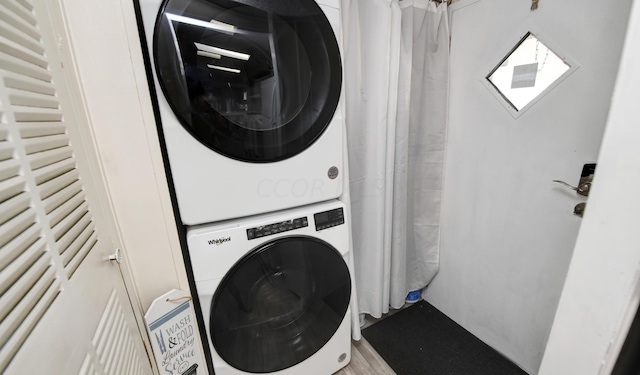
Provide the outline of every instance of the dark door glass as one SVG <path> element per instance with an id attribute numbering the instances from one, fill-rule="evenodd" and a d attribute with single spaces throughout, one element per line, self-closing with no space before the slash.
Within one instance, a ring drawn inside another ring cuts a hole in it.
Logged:
<path id="1" fill-rule="evenodd" d="M 154 58 L 156 71 L 163 93 L 180 122 L 195 138 L 215 151 L 232 158 L 250 162 L 270 162 L 286 159 L 299 153 L 311 145 L 324 131 L 337 107 L 341 88 L 341 62 L 337 43 L 331 27 L 319 6 L 312 0 L 166 0 L 158 16 L 154 36 Z"/>
<path id="2" fill-rule="evenodd" d="M 351 286 L 348 268 L 339 252 L 326 242 L 310 237 L 289 237 L 270 242 L 254 250 L 235 265 L 222 281 L 213 298 L 210 319 L 210 335 L 216 351 L 225 362 L 239 370 L 254 373 L 269 373 L 290 367 L 307 359 L 325 345 L 337 330 L 343 319 L 349 305 Z"/>

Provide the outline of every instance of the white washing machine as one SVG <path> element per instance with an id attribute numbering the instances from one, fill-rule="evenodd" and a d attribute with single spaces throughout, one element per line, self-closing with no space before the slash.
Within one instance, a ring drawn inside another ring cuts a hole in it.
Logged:
<path id="1" fill-rule="evenodd" d="M 330 201 L 250 218 L 238 219 L 218 224 L 190 227 L 187 233 L 187 240 L 197 292 L 200 302 L 214 368 L 216 375 L 235 375 L 257 373 L 285 375 L 331 375 L 350 361 L 351 295 L 351 275 L 348 265 L 348 233 L 343 204 L 335 200 Z"/>
<path id="2" fill-rule="evenodd" d="M 341 194 L 343 162 L 342 67 L 340 53 L 340 0 L 139 0 L 165 142 L 182 222 L 187 225 L 201 224 L 273 211 L 336 198 Z"/>

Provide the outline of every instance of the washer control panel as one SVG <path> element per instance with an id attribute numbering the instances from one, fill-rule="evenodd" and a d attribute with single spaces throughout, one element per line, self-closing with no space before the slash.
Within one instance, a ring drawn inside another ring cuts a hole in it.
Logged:
<path id="1" fill-rule="evenodd" d="M 335 209 L 314 214 L 315 226 L 317 231 L 344 224 L 344 217 L 343 208 Z"/>
<path id="2" fill-rule="evenodd" d="M 308 217 L 301 217 L 294 219 L 271 224 L 246 229 L 248 240 L 259 238 L 275 234 L 289 231 L 300 228 L 307 227 L 308 225 Z"/>

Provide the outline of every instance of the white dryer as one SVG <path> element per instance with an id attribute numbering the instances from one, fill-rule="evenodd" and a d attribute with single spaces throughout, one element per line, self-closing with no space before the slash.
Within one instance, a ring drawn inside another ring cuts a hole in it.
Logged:
<path id="1" fill-rule="evenodd" d="M 342 68 L 340 53 L 340 0 L 139 0 L 141 13 L 162 127 L 181 218 L 184 224 L 193 225 L 258 214 L 336 198 L 341 194 L 343 161 Z"/>
<path id="2" fill-rule="evenodd" d="M 188 229 L 187 240 L 197 292 L 200 302 L 213 364 L 216 375 L 235 375 L 255 373 L 286 375 L 331 375 L 350 361 L 350 327 L 351 274 L 348 265 L 348 233 L 343 204 L 333 200 L 299 208 L 206 226 L 196 226 Z"/>

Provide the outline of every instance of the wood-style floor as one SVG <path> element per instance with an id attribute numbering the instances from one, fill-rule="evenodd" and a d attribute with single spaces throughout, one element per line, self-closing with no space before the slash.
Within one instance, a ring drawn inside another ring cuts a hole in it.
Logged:
<path id="1" fill-rule="evenodd" d="M 333 375 L 397 375 L 395 371 L 393 370 L 367 341 L 363 336 L 360 341 L 352 341 L 351 349 L 352 349 L 350 364 Z M 401 309 L 391 309 L 381 317 L 377 319 L 367 314 L 361 329 L 364 329 L 412 305 L 406 303 Z"/>
<path id="2" fill-rule="evenodd" d="M 347 366 L 334 374 L 335 375 L 397 375 L 378 354 L 372 346 L 363 338 L 359 341 L 352 341 L 351 361 Z"/>

